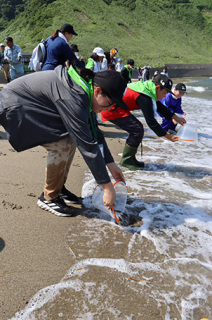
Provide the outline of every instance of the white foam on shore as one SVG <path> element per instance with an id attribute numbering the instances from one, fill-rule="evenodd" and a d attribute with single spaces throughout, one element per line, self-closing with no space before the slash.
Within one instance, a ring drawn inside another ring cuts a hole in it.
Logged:
<path id="1" fill-rule="evenodd" d="M 206 91 L 206 88 L 199 86 L 198 87 L 194 86 L 187 86 L 187 90 L 190 91 L 196 91 L 201 93 L 202 92 Z"/>

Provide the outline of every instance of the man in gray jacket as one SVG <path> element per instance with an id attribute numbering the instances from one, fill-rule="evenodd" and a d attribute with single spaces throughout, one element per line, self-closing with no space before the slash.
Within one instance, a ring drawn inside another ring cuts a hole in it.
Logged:
<path id="1" fill-rule="evenodd" d="M 92 114 L 105 110 L 109 110 L 113 103 L 124 109 L 128 109 L 122 98 L 127 84 L 120 74 L 114 71 L 107 71 L 95 74 L 93 80 L 85 81 L 71 66 L 68 71 L 66 67 L 58 66 L 53 70 L 35 73 L 17 79 L 10 83 L 1 91 L 0 118 L 0 124 L 5 128 L 10 143 L 16 151 L 23 151 L 41 144 L 48 152 L 44 190 L 38 201 L 38 206 L 59 216 L 71 216 L 73 212 L 67 204 L 79 199 L 64 187 L 71 163 L 77 146 L 92 173 L 97 183 L 103 186 L 104 190 L 103 202 L 107 208 L 111 208 L 115 200 L 115 192 L 106 168 L 106 165 L 115 180 L 125 181 L 122 172 L 115 163 L 102 133 L 98 128 L 95 115 Z"/>

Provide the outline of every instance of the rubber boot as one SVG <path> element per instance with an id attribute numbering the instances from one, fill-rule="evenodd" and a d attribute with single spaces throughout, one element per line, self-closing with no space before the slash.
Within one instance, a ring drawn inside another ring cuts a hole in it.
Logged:
<path id="1" fill-rule="evenodd" d="M 122 158 L 120 162 L 120 165 L 126 167 L 131 170 L 140 170 L 144 167 L 142 167 L 137 164 L 136 163 L 135 155 L 137 151 L 137 148 L 130 147 L 129 145 L 125 144 L 125 146 L 123 152 Z"/>
<path id="2" fill-rule="evenodd" d="M 143 168 L 144 168 L 144 162 L 141 161 L 141 162 L 136 159 L 136 157 L 134 157 L 135 164 L 140 167 Z M 142 145 L 141 147 L 141 155 L 142 157 L 143 150 L 142 149 Z"/>

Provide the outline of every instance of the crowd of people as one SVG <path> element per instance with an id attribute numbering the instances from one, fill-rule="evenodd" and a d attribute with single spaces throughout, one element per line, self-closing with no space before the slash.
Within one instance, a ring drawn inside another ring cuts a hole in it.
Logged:
<path id="1" fill-rule="evenodd" d="M 117 61 L 118 48 L 113 48 L 106 52 L 100 47 L 94 48 L 87 62 L 79 54 L 79 50 L 76 44 L 69 46 L 68 42 L 77 34 L 72 25 L 65 23 L 49 37 L 46 43 L 46 53 L 41 72 L 35 72 L 23 77 L 24 73 L 21 59 L 22 55 L 20 47 L 14 44 L 11 37 L 6 38 L 6 49 L 2 43 L 0 49 L 4 52 L 1 60 L 8 83 L 1 92 L 0 117 L 0 124 L 5 128 L 10 143 L 16 151 L 20 152 L 39 145 L 43 146 L 47 151 L 47 159 L 44 188 L 37 203 L 39 207 L 59 216 L 70 216 L 74 213 L 69 204 L 75 202 L 79 202 L 79 198 L 64 187 L 77 146 L 98 184 L 102 185 L 104 192 L 103 201 L 105 206 L 110 209 L 115 201 L 115 191 L 107 170 L 108 168 L 114 180 L 125 182 L 124 176 L 120 168 L 116 164 L 104 138 L 103 132 L 99 129 L 96 114 L 101 113 L 102 122 L 110 121 L 129 133 L 123 152 L 120 165 L 131 170 L 140 170 L 144 168 L 144 163 L 135 159 L 139 144 L 142 151 L 142 141 L 144 133 L 143 124 L 130 112 L 136 109 L 142 109 L 147 125 L 160 137 L 164 137 L 173 142 L 177 141 L 175 129 L 177 123 L 182 125 L 186 123 L 181 106 L 181 99 L 186 91 L 185 84 L 177 84 L 172 91 L 172 80 L 168 77 L 166 69 L 163 73 L 154 74 L 153 79 L 149 79 L 148 68 L 142 74 L 141 81 L 132 82 L 132 70 L 134 66 L 134 59 L 128 59 L 125 65 L 120 57 Z M 162 125 L 159 124 L 156 118 L 157 113 L 163 117 Z"/>

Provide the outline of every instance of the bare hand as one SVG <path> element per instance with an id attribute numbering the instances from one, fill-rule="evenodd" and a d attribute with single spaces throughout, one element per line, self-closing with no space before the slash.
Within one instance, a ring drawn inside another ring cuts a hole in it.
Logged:
<path id="1" fill-rule="evenodd" d="M 180 117 L 179 118 L 176 114 L 171 118 L 174 120 L 178 123 L 183 126 L 185 123 L 186 125 L 186 120 L 184 118 Z"/>
<path id="2" fill-rule="evenodd" d="M 179 138 L 177 136 L 169 134 L 168 132 L 164 137 L 169 140 L 173 142 L 179 141 L 178 140 Z"/>
<path id="3" fill-rule="evenodd" d="M 112 163 L 107 164 L 107 166 L 111 173 L 115 181 L 121 181 L 125 183 L 125 179 L 123 174 L 121 170 L 115 163 L 116 162 L 112 162 Z"/>
<path id="4" fill-rule="evenodd" d="M 105 184 L 102 185 L 102 186 L 104 190 L 103 201 L 104 205 L 108 208 L 106 209 L 111 209 L 115 201 L 116 197 L 115 189 L 114 188 L 112 182 Z"/>

